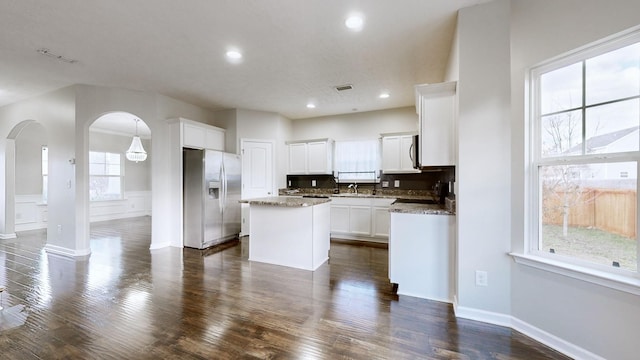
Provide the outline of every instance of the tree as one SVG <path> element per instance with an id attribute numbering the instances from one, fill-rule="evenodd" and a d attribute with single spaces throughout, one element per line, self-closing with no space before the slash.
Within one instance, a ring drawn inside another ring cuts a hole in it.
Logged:
<path id="1" fill-rule="evenodd" d="M 547 222 L 553 219 L 558 212 L 562 215 L 562 233 L 565 240 L 568 235 L 569 217 L 571 208 L 593 200 L 592 194 L 584 189 L 581 182 L 582 174 L 589 167 L 585 165 L 554 165 L 540 167 L 540 177 L 542 181 L 542 203 Z M 542 122 L 543 156 L 547 157 L 552 156 L 579 154 L 583 153 L 584 142 L 582 140 L 582 122 L 575 112 L 565 112 L 545 117 Z"/>

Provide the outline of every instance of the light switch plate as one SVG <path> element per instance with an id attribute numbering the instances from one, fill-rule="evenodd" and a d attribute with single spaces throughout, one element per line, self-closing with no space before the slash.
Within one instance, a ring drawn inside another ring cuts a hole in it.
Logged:
<path id="1" fill-rule="evenodd" d="M 316 180 L 312 180 L 311 182 L 311 186 L 314 187 L 316 187 Z"/>
<path id="2" fill-rule="evenodd" d="M 384 188 L 389 187 L 389 181 L 382 181 L 382 187 Z"/>
<path id="3" fill-rule="evenodd" d="M 400 187 L 400 180 L 394 180 L 394 187 Z"/>

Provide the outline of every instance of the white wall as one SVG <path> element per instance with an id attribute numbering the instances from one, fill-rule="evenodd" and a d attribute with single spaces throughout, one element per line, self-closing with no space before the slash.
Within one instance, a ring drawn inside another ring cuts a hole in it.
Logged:
<path id="1" fill-rule="evenodd" d="M 289 140 L 303 140 L 325 138 L 331 138 L 338 141 L 343 140 L 375 139 L 379 138 L 381 133 L 418 131 L 418 117 L 414 106 L 399 108 L 367 112 L 362 112 L 296 120 L 292 122 L 292 136 Z"/>
<path id="2" fill-rule="evenodd" d="M 506 320 L 511 311 L 510 248 L 510 129 L 509 108 L 510 102 L 509 45 L 510 5 L 509 0 L 499 0 L 483 5 L 462 9 L 458 16 L 459 68 L 458 99 L 459 103 L 457 181 L 458 268 L 457 315 L 500 323 Z M 488 287 L 475 286 L 475 270 L 488 271 Z"/>
<path id="3" fill-rule="evenodd" d="M 14 213 L 14 171 L 13 164 L 7 164 L 7 138 L 16 125 L 28 120 L 35 120 L 44 127 L 48 137 L 50 169 L 49 180 L 49 224 L 47 239 L 47 244 L 52 247 L 72 248 L 76 238 L 75 219 L 76 210 L 74 201 L 75 183 L 75 167 L 68 162 L 75 157 L 75 147 L 76 141 L 74 129 L 75 122 L 74 91 L 73 87 L 68 87 L 0 108 L 0 151 L 2 158 L 0 169 L 0 190 L 0 202 L 5 210 L 0 218 L 0 234 L 13 231 L 13 225 L 6 222 L 13 222 L 13 215 L 9 215 L 10 219 L 5 215 Z M 60 232 L 56 226 L 60 224 Z M 8 192 L 13 195 L 7 197 Z"/>
<path id="4" fill-rule="evenodd" d="M 275 113 L 242 109 L 234 109 L 222 111 L 216 113 L 216 122 L 217 126 L 230 129 L 227 140 L 227 146 L 229 146 L 229 137 L 235 133 L 235 149 L 239 151 L 240 143 L 240 139 L 275 140 L 274 159 L 275 177 L 274 188 L 274 192 L 279 188 L 285 187 L 287 166 L 287 149 L 284 141 L 290 140 L 292 128 L 291 120 L 279 114 Z"/>
<path id="5" fill-rule="evenodd" d="M 76 138 L 82 141 L 77 145 L 76 179 L 77 177 L 76 204 L 79 215 L 76 222 L 78 237 L 77 248 L 88 247 L 88 203 L 88 173 L 86 157 L 89 149 L 88 134 L 90 124 L 103 114 L 114 111 L 122 111 L 132 113 L 144 121 L 151 128 L 151 149 L 146 149 L 150 155 L 152 199 L 152 233 L 151 248 L 157 248 L 171 245 L 181 230 L 179 223 L 182 211 L 176 208 L 174 196 L 180 196 L 172 190 L 172 174 L 176 171 L 167 160 L 171 158 L 171 146 L 170 127 L 167 119 L 175 117 L 183 117 L 209 124 L 213 123 L 213 112 L 160 95 L 130 90 L 81 85 L 74 86 L 77 92 L 76 105 L 77 111 Z"/>
<path id="6" fill-rule="evenodd" d="M 511 108 L 512 164 L 512 174 L 511 201 L 512 247 L 514 251 L 522 251 L 525 237 L 525 164 L 526 144 L 525 91 L 526 85 L 525 76 L 527 69 L 540 62 L 626 29 L 640 24 L 640 3 L 636 0 L 613 0 L 609 1 L 587 0 L 535 0 L 512 0 L 511 72 L 512 104 Z M 638 296 L 516 264 L 512 268 L 512 313 L 514 317 L 574 345 L 607 359 L 636 359 L 640 351 L 640 344 L 637 340 L 637 335 L 640 331 L 640 300 Z"/>
<path id="7" fill-rule="evenodd" d="M 228 152 L 238 154 L 239 152 L 239 138 L 237 135 L 237 109 L 230 109 L 228 110 L 217 111 L 215 114 L 215 123 L 214 125 L 225 129 L 225 151 Z"/>

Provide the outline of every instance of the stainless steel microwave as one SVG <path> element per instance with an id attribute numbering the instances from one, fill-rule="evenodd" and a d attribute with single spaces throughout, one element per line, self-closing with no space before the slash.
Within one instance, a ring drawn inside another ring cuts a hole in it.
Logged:
<path id="1" fill-rule="evenodd" d="M 410 150 L 410 156 L 413 164 L 413 168 L 416 169 L 420 169 L 421 167 L 419 156 L 419 135 L 414 135 L 413 138 L 412 144 Z"/>

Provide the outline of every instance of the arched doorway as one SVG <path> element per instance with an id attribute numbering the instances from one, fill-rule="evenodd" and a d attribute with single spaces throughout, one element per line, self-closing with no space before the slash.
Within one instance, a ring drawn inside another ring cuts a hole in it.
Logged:
<path id="1" fill-rule="evenodd" d="M 140 118 L 134 114 L 122 111 L 116 111 L 103 114 L 90 124 L 89 129 L 88 179 L 89 185 L 89 222 L 111 220 L 151 215 L 151 163 L 150 159 L 151 141 L 151 131 L 148 125 Z M 131 148 L 132 142 L 139 142 L 147 156 L 128 156 L 127 152 Z"/>
<path id="2" fill-rule="evenodd" d="M 46 202 L 48 167 L 46 162 L 47 134 L 43 125 L 34 120 L 24 120 L 14 126 L 5 140 L 5 164 L 4 185 L 5 209 L 0 239 L 16 238 L 16 225 L 22 230 L 28 230 L 46 227 Z M 45 157 L 43 162 L 43 153 Z"/>

